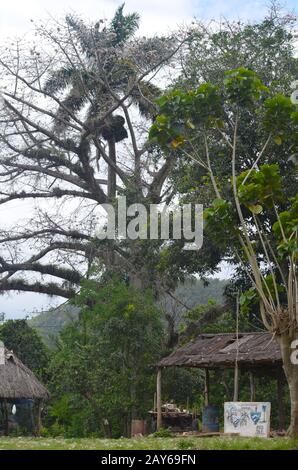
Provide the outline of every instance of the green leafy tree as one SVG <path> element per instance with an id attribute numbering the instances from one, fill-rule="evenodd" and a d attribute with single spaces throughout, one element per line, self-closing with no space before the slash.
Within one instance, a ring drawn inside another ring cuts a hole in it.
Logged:
<path id="1" fill-rule="evenodd" d="M 152 302 L 149 294 L 138 292 L 124 283 L 114 279 L 99 288 L 96 282 L 86 280 L 76 302 L 82 309 L 79 320 L 63 330 L 58 341 L 58 351 L 55 355 L 52 364 L 54 394 L 59 397 L 69 396 L 68 401 L 71 407 L 81 407 L 84 402 L 97 418 L 88 431 L 111 433 L 115 437 L 121 435 L 128 435 L 131 418 L 144 417 L 152 406 L 155 380 L 154 364 L 161 355 L 162 343 L 162 328 L 160 314 Z M 71 419 L 66 419 L 66 426 L 72 427 Z M 64 416 L 58 416 L 56 407 L 56 415 L 63 424 Z"/>
<path id="2" fill-rule="evenodd" d="M 198 22 L 192 25 L 180 56 L 182 66 L 180 77 L 173 82 L 176 105 L 173 100 L 172 112 L 179 112 L 179 91 L 193 90 L 198 89 L 200 85 L 209 87 L 210 99 L 217 97 L 213 88 L 220 87 L 226 77 L 224 71 L 238 67 L 249 68 L 253 65 L 261 80 L 274 92 L 289 92 L 291 83 L 298 75 L 297 59 L 293 50 L 293 38 L 290 31 L 293 24 L 293 16 L 282 17 L 277 8 L 272 8 L 267 17 L 259 23 L 251 24 L 223 21 L 215 27 L 209 27 Z M 221 312 L 231 309 L 230 300 L 234 303 L 233 310 L 235 311 L 236 292 L 250 288 L 250 279 L 239 264 L 232 251 L 222 251 L 215 232 L 205 229 L 204 243 L 200 252 L 188 252 L 183 250 L 184 240 L 173 242 L 157 253 L 160 259 L 157 265 L 161 274 L 167 273 L 172 282 L 172 288 L 178 280 L 184 282 L 187 274 L 199 274 L 202 278 L 215 274 L 220 260 L 224 257 L 235 266 L 235 273 L 226 290 L 228 300 Z M 214 198 L 214 190 L 210 185 L 208 163 L 194 161 L 186 148 L 181 145 L 180 123 L 178 118 L 175 124 L 176 139 L 170 139 L 171 144 L 162 148 L 173 165 L 169 177 L 169 183 L 174 193 L 180 195 L 180 202 L 194 202 L 210 206 Z M 247 113 L 238 124 L 241 136 L 238 140 L 239 151 L 236 166 L 237 172 L 241 172 L 247 165 L 247 161 L 250 155 L 256 155 L 259 140 L 263 138 L 263 134 L 261 122 L 262 116 L 256 113 Z M 211 162 L 215 179 L 227 182 L 230 177 L 230 148 L 223 139 L 222 135 L 219 131 L 211 135 L 208 142 L 210 153 L 219 156 Z M 289 152 L 288 159 L 280 158 L 284 150 L 282 145 L 278 146 L 272 143 L 262 162 L 279 164 L 283 179 L 283 184 L 289 197 L 294 196 L 296 192 L 296 183 L 292 162 L 297 157 Z M 251 307 L 249 314 L 251 322 L 256 326 L 260 327 L 259 310 Z M 203 142 L 191 141 L 196 148 L 197 153 L 204 154 L 205 150 Z M 204 110 L 200 103 L 199 91 L 196 97 L 199 113 L 203 116 L 210 108 Z M 224 129 L 227 139 L 233 139 L 233 125 Z M 225 183 L 225 197 L 229 198 L 230 186 Z M 177 151 L 184 153 L 184 158 L 174 158 Z M 266 218 L 271 217 L 270 223 L 274 224 L 274 217 L 267 213 Z M 188 129 L 191 133 L 192 120 L 188 120 Z M 150 252 L 148 263 L 154 262 Z M 159 115 L 157 119 L 162 121 L 166 116 Z M 194 101 L 194 96 L 190 96 L 189 101 Z M 209 81 L 212 85 L 203 85 Z"/>
<path id="3" fill-rule="evenodd" d="M 39 377 L 43 379 L 47 378 L 47 368 L 49 364 L 49 358 L 50 360 L 49 352 L 35 329 L 31 328 L 25 319 L 19 320 L 6 320 L 0 327 L 0 338 L 8 349 L 13 351 L 20 360 Z"/>
<path id="4" fill-rule="evenodd" d="M 286 14 L 274 0 L 263 19 L 253 22 L 248 22 L 240 19 L 236 20 L 222 19 L 213 21 L 208 25 L 198 20 L 194 22 L 188 30 L 189 34 L 189 39 L 186 44 L 181 59 L 183 65 L 179 79 L 179 84 L 183 86 L 196 87 L 203 83 L 209 82 L 215 85 L 221 84 L 226 70 L 231 70 L 242 67 L 256 71 L 259 77 L 264 84 L 277 92 L 284 92 L 288 91 L 290 84 L 297 76 L 297 60 L 294 53 L 295 46 L 293 35 L 297 19 L 292 13 Z"/>
<path id="5" fill-rule="evenodd" d="M 193 90 L 205 83 L 210 83 L 214 86 L 221 86 L 226 77 L 224 72 L 242 67 L 255 71 L 263 84 L 270 88 L 271 93 L 282 93 L 288 96 L 291 92 L 290 84 L 298 77 L 298 61 L 295 52 L 295 41 L 293 37 L 293 30 L 295 26 L 295 16 L 283 13 L 276 2 L 273 2 L 264 19 L 254 23 L 242 21 L 230 21 L 226 19 L 207 25 L 199 21 L 194 22 L 188 30 L 189 36 L 181 55 L 182 68 L 179 78 L 174 84 L 175 88 L 186 90 Z M 208 169 L 187 157 L 176 160 L 176 164 L 171 173 L 171 182 L 178 193 L 184 196 L 185 201 L 199 203 L 210 206 L 214 198 L 214 193 L 209 184 Z M 238 155 L 235 169 L 240 172 L 247 167 L 250 156 L 256 155 L 259 141 L 263 139 L 261 122 L 262 116 L 257 113 L 247 113 L 238 124 L 240 131 L 238 138 Z M 294 154 L 288 153 L 289 160 L 284 158 L 284 145 L 269 145 L 270 149 L 263 157 L 262 163 L 278 163 L 282 176 L 282 184 L 289 197 L 296 195 L 296 180 L 291 161 L 297 158 Z M 223 142 L 221 133 L 217 131 L 208 142 L 210 153 L 218 156 L 212 163 L 213 171 L 217 179 L 221 182 L 230 178 L 230 147 Z M 235 272 L 226 291 L 228 296 L 235 300 L 235 292 L 244 291 L 250 287 L 250 280 L 245 272 L 233 257 L 233 253 L 229 253 L 228 259 L 235 264 Z M 200 256 L 205 257 L 204 249 L 208 244 L 210 248 L 220 251 L 212 233 L 205 232 L 205 241 Z M 259 309 L 255 304 L 249 313 L 251 321 L 259 326 Z M 231 140 L 233 139 L 233 126 L 225 127 L 225 136 Z M 199 152 L 204 153 L 204 147 L 200 146 Z M 274 224 L 274 214 L 270 223 Z"/>
<path id="6" fill-rule="evenodd" d="M 203 168 L 207 177 L 209 186 L 215 197 L 211 206 L 205 210 L 206 234 L 215 238 L 225 253 L 232 253 L 246 272 L 259 299 L 262 322 L 267 329 L 273 333 L 280 345 L 284 368 L 289 386 L 291 401 L 291 421 L 289 434 L 298 435 L 298 367 L 291 361 L 292 343 L 297 337 L 298 305 L 297 250 L 298 246 L 297 215 L 297 179 L 293 194 L 289 194 L 288 187 L 283 185 L 283 165 L 297 149 L 297 106 L 288 98 L 280 94 L 271 94 L 254 72 L 243 68 L 227 72 L 221 87 L 209 84 L 200 85 L 198 89 L 186 91 L 176 90 L 159 99 L 160 113 L 150 131 L 151 138 L 157 140 L 163 148 L 175 148 L 177 158 L 190 158 Z M 218 156 L 213 147 L 214 137 L 219 138 L 229 157 L 230 171 L 229 177 L 225 178 L 215 172 L 215 166 Z M 256 145 L 253 152 L 243 156 L 241 143 L 244 139 L 242 121 L 253 126 L 258 122 Z M 283 148 L 280 154 L 280 163 L 267 163 L 273 147 Z"/>

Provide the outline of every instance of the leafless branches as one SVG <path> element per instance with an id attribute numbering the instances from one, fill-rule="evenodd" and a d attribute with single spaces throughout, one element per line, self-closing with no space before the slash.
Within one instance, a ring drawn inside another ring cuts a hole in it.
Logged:
<path id="1" fill-rule="evenodd" d="M 62 296 L 71 297 L 95 260 L 105 266 L 113 260 L 116 266 L 132 269 L 133 265 L 129 260 L 129 252 L 115 242 L 107 243 L 95 241 L 94 232 L 104 214 L 100 209 L 101 204 L 114 203 L 118 192 L 133 189 L 140 198 L 161 202 L 165 194 L 169 199 L 170 190 L 163 190 L 172 164 L 169 160 L 154 161 L 154 151 L 146 141 L 146 134 L 150 121 L 150 112 L 141 119 L 135 105 L 138 96 L 142 101 L 142 106 L 154 109 L 154 97 L 151 92 L 158 89 L 153 83 L 162 68 L 169 65 L 182 44 L 166 38 L 132 39 L 120 47 L 112 46 L 106 33 L 97 31 L 94 25 L 87 26 L 77 20 L 59 22 L 54 20 L 37 26 L 35 40 L 30 43 L 19 41 L 0 51 L 0 78 L 2 83 L 0 109 L 0 211 L 6 215 L 16 202 L 37 211 L 36 215 L 25 221 L 20 210 L 17 224 L 12 227 L 4 220 L 0 232 L 0 290 L 30 291 Z M 117 112 L 122 117 L 129 134 L 126 141 L 114 139 L 113 145 L 106 135 Z M 29 282 L 23 278 L 23 272 L 34 273 L 41 276 L 37 282 Z M 54 283 L 44 280 L 43 276 L 54 278 Z"/>

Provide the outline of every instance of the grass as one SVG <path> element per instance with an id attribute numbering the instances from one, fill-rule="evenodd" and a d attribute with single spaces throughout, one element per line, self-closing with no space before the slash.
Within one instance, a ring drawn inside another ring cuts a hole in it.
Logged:
<path id="1" fill-rule="evenodd" d="M 60 437 L 54 438 L 0 437 L 0 450 L 181 450 L 241 450 L 286 450 L 298 448 L 298 440 L 283 437 L 279 437 L 267 439 L 261 438 L 218 437 L 204 438 L 191 438 L 187 437 L 167 438 L 158 438 L 150 437 L 134 439 L 114 439 L 78 438 L 68 439 Z"/>

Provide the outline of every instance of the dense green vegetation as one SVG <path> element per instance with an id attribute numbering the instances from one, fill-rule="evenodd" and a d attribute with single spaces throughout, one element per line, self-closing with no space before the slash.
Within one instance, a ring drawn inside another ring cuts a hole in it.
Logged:
<path id="1" fill-rule="evenodd" d="M 25 319 L 21 320 L 10 320 L 6 321 L 0 325 L 0 340 L 2 340 L 6 348 L 13 351 L 19 359 L 37 375 L 40 379 L 46 379 L 50 356 L 50 352 L 35 329 L 31 328 Z"/>
<path id="2" fill-rule="evenodd" d="M 152 301 L 150 294 L 141 296 L 125 284 L 115 279 L 100 290 L 94 290 L 94 281 L 86 283 L 77 299 L 81 312 L 78 319 L 73 319 L 61 332 L 55 342 L 55 348 L 49 351 L 43 345 L 41 351 L 47 354 L 49 361 L 40 376 L 51 392 L 52 396 L 43 413 L 43 435 L 54 436 L 78 437 L 129 436 L 131 417 L 144 418 L 148 417 L 148 412 L 153 406 L 156 374 L 152 366 L 161 357 L 169 352 L 167 341 L 167 323 L 162 321 L 163 313 Z M 201 425 L 201 412 L 203 401 L 204 380 L 202 370 L 173 368 L 163 371 L 163 401 L 168 402 L 173 401 L 181 407 L 195 410 L 199 417 L 199 430 Z M 2 330 L 10 331 L 12 325 L 15 333 L 8 346 L 16 352 L 25 337 L 27 341 L 27 356 L 19 354 L 25 364 L 31 364 L 33 370 L 39 375 L 39 369 L 34 369 L 35 350 L 31 349 L 29 337 L 38 338 L 34 330 L 29 327 L 21 319 L 4 323 Z M 210 373 L 211 397 L 212 403 L 222 406 L 223 401 L 229 401 L 233 393 L 233 371 L 223 373 L 219 371 Z M 257 399 L 272 401 L 272 427 L 278 429 L 276 390 L 276 383 L 259 377 L 256 381 Z M 202 331 L 235 331 L 235 318 L 229 313 L 206 325 Z M 185 312 L 181 315 L 180 326 L 200 317 L 208 305 Z M 249 400 L 249 377 L 243 374 L 240 379 L 240 400 Z M 87 298 L 95 302 L 93 307 L 83 307 Z M 221 426 L 223 419 L 221 412 Z"/>
<path id="3" fill-rule="evenodd" d="M 195 307 L 199 305 L 206 305 L 211 300 L 219 304 L 223 303 L 224 295 L 224 290 L 228 281 L 210 278 L 207 283 L 195 278 L 186 281 L 175 289 L 173 293 L 174 299 L 166 294 L 159 302 L 160 309 L 169 314 L 173 314 L 173 310 L 178 311 L 179 315 L 177 321 L 178 324 L 185 311 L 186 307 L 193 309 Z M 56 339 L 65 326 L 72 322 L 77 320 L 80 309 L 68 302 L 50 310 L 42 312 L 27 320 L 28 324 L 37 331 L 49 347 L 55 348 Z M 174 325 L 178 328 L 180 325 Z"/>
<path id="4" fill-rule="evenodd" d="M 124 283 L 114 279 L 98 290 L 96 281 L 86 281 L 76 301 L 82 308 L 79 319 L 64 329 L 59 338 L 57 351 L 53 357 L 50 373 L 52 377 L 51 389 L 56 400 L 50 412 L 55 426 L 63 425 L 66 435 L 87 435 L 91 433 L 117 437 L 130 434 L 129 427 L 132 418 L 146 416 L 148 410 L 152 405 L 154 390 L 154 375 L 151 368 L 158 359 L 162 350 L 162 328 L 160 314 L 147 293 L 141 294 Z M 87 300 L 91 307 L 85 307 Z"/>

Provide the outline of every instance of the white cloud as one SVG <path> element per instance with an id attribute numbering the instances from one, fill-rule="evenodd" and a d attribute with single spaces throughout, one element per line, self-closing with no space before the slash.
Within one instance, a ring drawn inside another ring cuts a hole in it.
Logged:
<path id="1" fill-rule="evenodd" d="M 234 18 L 254 19 L 263 16 L 267 9 L 269 1 L 265 0 L 254 0 L 245 2 L 239 0 L 135 0 L 125 0 L 125 12 L 138 11 L 141 15 L 141 34 L 150 34 L 166 32 L 170 29 L 175 29 L 179 24 L 190 21 L 195 16 L 201 19 L 210 19 L 222 15 L 228 18 Z M 50 0 L 14 0 L 6 1 L 0 0 L 0 37 L 21 35 L 31 29 L 30 19 L 38 20 L 47 18 L 47 16 L 60 17 L 71 11 L 81 14 L 87 19 L 92 20 L 111 17 L 118 6 L 122 4 L 124 0 Z M 292 0 L 287 0 L 288 7 L 293 6 Z"/>

